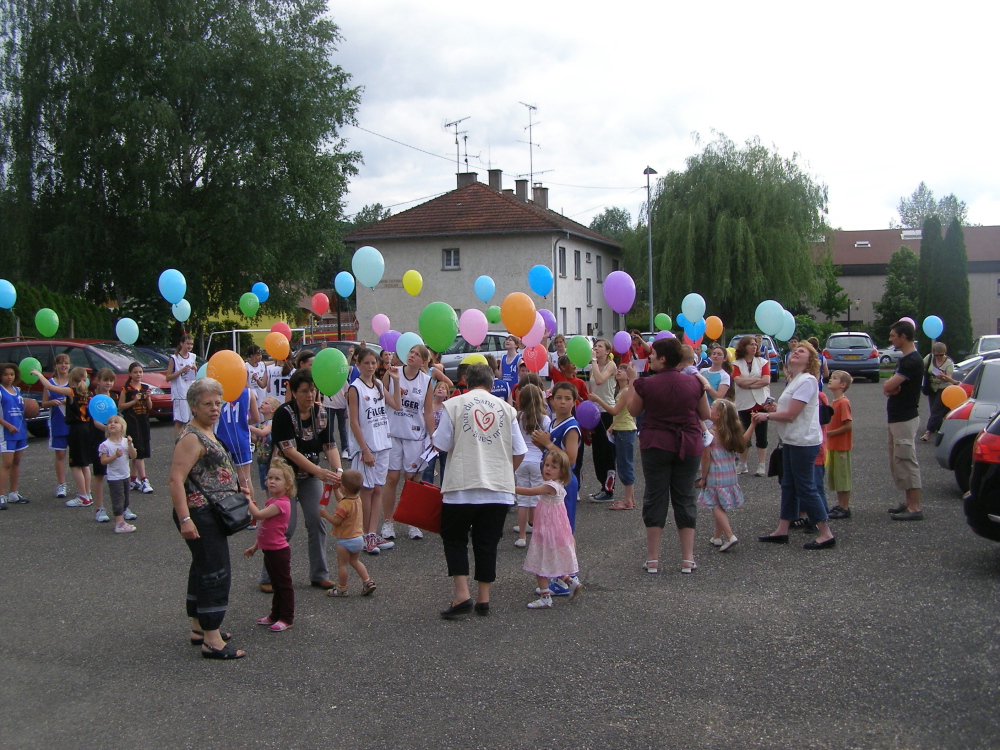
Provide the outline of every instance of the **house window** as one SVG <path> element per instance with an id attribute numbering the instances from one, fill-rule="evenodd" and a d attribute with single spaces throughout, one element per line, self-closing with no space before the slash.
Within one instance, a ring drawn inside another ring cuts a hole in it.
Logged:
<path id="1" fill-rule="evenodd" d="M 999 297 L 1000 295 L 1000 278 L 998 278 L 997 281 L 997 293 Z"/>
<path id="2" fill-rule="evenodd" d="M 575 310 L 575 315 L 576 331 L 577 335 L 582 334 L 583 330 L 582 315 L 582 309 L 578 307 Z"/>
<path id="3" fill-rule="evenodd" d="M 587 307 L 592 307 L 592 280 L 588 278 L 586 281 L 586 299 Z"/>
<path id="4" fill-rule="evenodd" d="M 561 245 L 558 249 L 558 273 L 560 277 L 565 278 L 567 274 L 566 269 L 566 248 Z"/>
<path id="5" fill-rule="evenodd" d="M 459 249 L 456 248 L 452 249 L 442 249 L 442 270 L 460 270 L 460 253 Z"/>
<path id="6" fill-rule="evenodd" d="M 586 255 L 585 259 L 588 264 L 592 262 L 591 256 L 591 252 L 587 252 Z"/>
<path id="7" fill-rule="evenodd" d="M 623 330 L 623 328 L 620 314 L 616 312 L 613 315 L 613 329 L 616 331 Z"/>
<path id="8" fill-rule="evenodd" d="M 618 259 L 612 259 L 612 271 L 616 271 L 620 270 L 620 263 Z"/>
<path id="9" fill-rule="evenodd" d="M 582 279 L 581 250 L 574 250 L 574 274 L 576 279 Z"/>
<path id="10" fill-rule="evenodd" d="M 560 311 L 560 332 L 566 333 L 567 329 L 567 308 L 561 306 Z"/>
<path id="11" fill-rule="evenodd" d="M 596 278 L 598 283 L 602 283 L 603 279 L 603 269 L 602 256 L 598 255 L 596 258 Z"/>
<path id="12" fill-rule="evenodd" d="M 600 308 L 598 308 L 596 318 L 596 327 L 598 335 L 603 335 L 603 310 Z"/>

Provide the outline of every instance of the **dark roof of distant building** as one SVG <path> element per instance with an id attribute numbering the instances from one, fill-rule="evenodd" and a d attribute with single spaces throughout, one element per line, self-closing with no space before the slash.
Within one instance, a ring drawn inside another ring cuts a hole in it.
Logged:
<path id="1" fill-rule="evenodd" d="M 919 255 L 921 239 L 920 230 L 898 229 L 880 229 L 876 230 L 836 230 L 827 235 L 827 241 L 832 240 L 833 261 L 836 266 L 884 265 L 888 263 L 893 254 L 904 245 Z M 1000 260 L 1000 226 L 968 226 L 962 229 L 969 263 Z M 822 244 L 814 243 L 815 248 L 823 248 Z"/>

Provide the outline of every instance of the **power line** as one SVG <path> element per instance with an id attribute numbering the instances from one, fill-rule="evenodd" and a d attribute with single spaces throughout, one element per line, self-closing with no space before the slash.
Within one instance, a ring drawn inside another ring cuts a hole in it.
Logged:
<path id="1" fill-rule="evenodd" d="M 433 153 L 392 138 L 368 129 L 358 125 L 353 125 L 358 129 L 397 144 L 420 152 L 425 154 L 451 162 L 451 157 Z"/>

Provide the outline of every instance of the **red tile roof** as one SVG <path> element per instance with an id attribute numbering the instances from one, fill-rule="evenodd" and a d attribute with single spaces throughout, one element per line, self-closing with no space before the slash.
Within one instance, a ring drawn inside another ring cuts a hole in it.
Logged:
<path id="1" fill-rule="evenodd" d="M 454 190 L 378 223 L 355 230 L 344 237 L 345 241 L 354 243 L 397 238 L 552 232 L 563 232 L 616 248 L 618 244 L 609 238 L 555 212 L 532 203 L 525 203 L 512 196 L 499 193 L 482 183 L 475 182 Z"/>
<path id="2" fill-rule="evenodd" d="M 906 246 L 919 256 L 920 246 L 920 239 L 903 239 L 903 233 L 910 230 L 894 229 L 882 229 L 878 230 L 858 230 L 844 231 L 840 230 L 832 232 L 833 248 L 833 261 L 835 265 L 872 265 L 887 264 L 893 254 L 902 246 Z M 1000 226 L 982 226 L 978 227 L 963 227 L 968 262 L 1000 260 Z"/>

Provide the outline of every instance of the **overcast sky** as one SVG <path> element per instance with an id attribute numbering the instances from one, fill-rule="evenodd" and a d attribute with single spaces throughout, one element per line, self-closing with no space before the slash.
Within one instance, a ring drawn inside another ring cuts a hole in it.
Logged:
<path id="1" fill-rule="evenodd" d="M 534 105 L 534 178 L 549 188 L 549 206 L 586 225 L 607 206 L 625 207 L 634 219 L 645 198 L 644 168 L 649 164 L 661 174 L 685 168 L 685 158 L 701 150 L 692 134 L 710 142 L 713 129 L 740 143 L 755 136 L 784 156 L 799 154 L 810 175 L 829 186 L 829 223 L 843 229 L 886 229 L 899 201 L 924 180 L 938 198 L 953 192 L 968 204 L 971 223 L 1000 224 L 1000 150 L 997 146 L 996 37 L 1000 12 L 992 3 L 845 2 L 835 4 L 725 1 L 712 3 L 555 1 L 439 2 L 432 0 L 331 0 L 330 8 L 344 38 L 336 60 L 364 90 L 357 127 L 343 130 L 351 148 L 362 152 L 365 162 L 349 187 L 348 212 L 377 201 L 397 213 L 456 186 L 454 133 L 442 125 L 465 117 L 470 168 L 485 182 L 487 167 L 503 169 L 505 188 L 529 172 L 528 111 L 520 102 Z"/>

